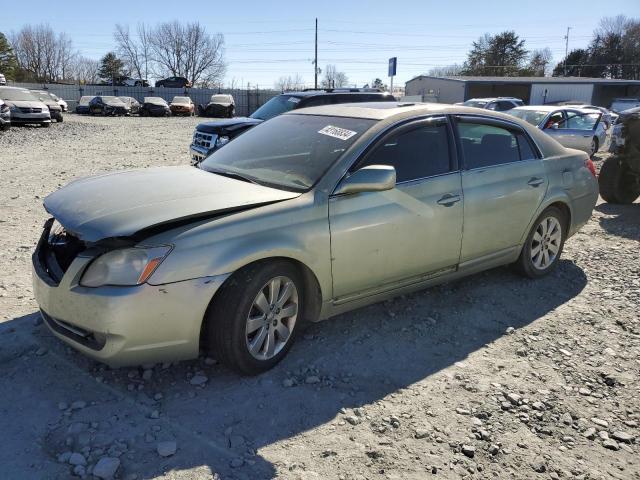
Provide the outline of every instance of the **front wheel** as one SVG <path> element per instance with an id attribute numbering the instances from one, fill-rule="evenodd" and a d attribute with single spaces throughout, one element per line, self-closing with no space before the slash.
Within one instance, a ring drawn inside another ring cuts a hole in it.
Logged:
<path id="1" fill-rule="evenodd" d="M 237 272 L 223 285 L 211 304 L 206 315 L 206 340 L 214 355 L 221 363 L 243 375 L 256 375 L 273 367 L 286 355 L 295 338 L 303 312 L 303 282 L 297 269 L 292 264 L 282 261 L 256 263 Z"/>
<path id="2" fill-rule="evenodd" d="M 566 237 L 567 221 L 562 211 L 555 207 L 549 207 L 537 218 L 526 240 L 518 260 L 515 265 L 518 271 L 525 276 L 532 278 L 538 278 L 548 274 L 556 267 L 561 255 Z"/>

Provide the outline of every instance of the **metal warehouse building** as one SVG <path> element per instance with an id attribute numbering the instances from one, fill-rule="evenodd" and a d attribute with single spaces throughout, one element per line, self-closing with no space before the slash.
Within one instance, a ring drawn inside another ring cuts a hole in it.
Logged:
<path id="1" fill-rule="evenodd" d="M 580 101 L 608 108 L 614 98 L 627 97 L 640 98 L 640 80 L 624 80 L 578 77 L 483 77 L 467 76 L 437 77 L 420 75 L 406 83 L 406 96 L 421 96 L 423 101 L 445 103 L 461 102 L 471 98 L 509 96 L 520 98 L 526 103 L 536 105 L 560 101 Z"/>

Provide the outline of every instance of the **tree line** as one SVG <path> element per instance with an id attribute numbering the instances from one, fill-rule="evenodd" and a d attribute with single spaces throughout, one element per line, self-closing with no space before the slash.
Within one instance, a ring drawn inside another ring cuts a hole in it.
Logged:
<path id="1" fill-rule="evenodd" d="M 549 48 L 530 50 L 526 49 L 526 41 L 518 36 L 515 31 L 505 31 L 495 35 L 485 34 L 473 42 L 465 63 L 433 68 L 428 73 L 433 76 L 455 76 L 462 75 L 485 76 L 576 76 L 619 79 L 640 79 L 640 19 L 632 19 L 620 15 L 615 17 L 606 17 L 601 20 L 587 48 L 574 49 L 552 68 L 552 54 Z"/>
<path id="2" fill-rule="evenodd" d="M 160 77 L 172 76 L 185 77 L 195 85 L 210 86 L 222 80 L 226 70 L 224 55 L 224 36 L 220 34 L 211 34 L 198 22 L 183 23 L 174 21 L 151 26 L 142 23 L 132 32 L 128 25 L 116 25 L 114 32 L 114 49 L 98 60 L 87 58 L 74 48 L 72 40 L 64 33 L 56 33 L 48 24 L 26 25 L 20 30 L 7 36 L 0 32 L 0 70 L 8 79 L 25 82 L 95 83 L 99 81 L 110 82 L 119 77 L 132 77 L 147 80 L 149 76 Z"/>

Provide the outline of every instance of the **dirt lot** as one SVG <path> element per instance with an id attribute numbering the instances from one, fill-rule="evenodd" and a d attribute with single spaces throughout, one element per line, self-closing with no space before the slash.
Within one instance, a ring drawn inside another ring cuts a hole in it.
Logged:
<path id="1" fill-rule="evenodd" d="M 554 274 L 538 281 L 524 280 L 504 268 L 362 309 L 310 327 L 279 367 L 257 378 L 239 378 L 217 365 L 212 357 L 179 364 L 112 370 L 82 357 L 56 340 L 39 320 L 31 289 L 30 256 L 46 216 L 41 204 L 45 195 L 77 177 L 124 168 L 188 163 L 187 147 L 198 119 L 90 118 L 67 115 L 65 123 L 46 129 L 14 128 L 0 139 L 0 477 L 10 479 L 53 479 L 106 477 L 117 468 L 116 477 L 130 479 L 422 479 L 426 478 L 523 479 L 640 479 L 640 203 L 625 207 L 599 204 L 589 224 L 566 244 L 563 260 Z"/>

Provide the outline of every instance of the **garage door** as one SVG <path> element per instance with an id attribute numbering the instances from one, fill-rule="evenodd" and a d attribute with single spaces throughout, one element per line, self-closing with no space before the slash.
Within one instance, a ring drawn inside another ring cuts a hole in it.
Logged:
<path id="1" fill-rule="evenodd" d="M 580 101 L 591 104 L 593 91 L 593 84 L 533 84 L 531 90 L 530 105 L 541 105 L 548 103 L 562 101 Z"/>

